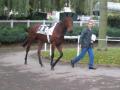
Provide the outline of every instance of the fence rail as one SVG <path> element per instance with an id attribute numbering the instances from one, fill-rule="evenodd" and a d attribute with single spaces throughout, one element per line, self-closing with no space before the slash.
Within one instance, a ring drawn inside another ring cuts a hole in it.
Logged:
<path id="1" fill-rule="evenodd" d="M 108 41 L 116 42 L 120 42 L 120 37 L 112 37 L 106 36 L 106 38 L 105 39 L 101 39 L 97 38 L 96 40 L 98 41 L 101 40 L 106 41 L 106 45 Z M 79 41 L 80 37 L 81 36 L 64 36 L 65 39 L 77 39 L 78 40 L 77 45 L 77 55 L 79 55 L 80 49 Z"/>
<path id="2" fill-rule="evenodd" d="M 79 52 L 80 52 L 80 44 L 79 43 L 80 36 L 64 36 L 65 39 L 77 39 L 78 42 L 77 42 L 77 55 L 79 55 Z M 103 40 L 106 41 L 106 44 L 108 41 L 113 41 L 116 42 L 117 41 L 117 42 L 120 41 L 120 37 L 109 37 L 109 36 L 106 36 L 106 38 L 105 39 L 99 39 L 98 37 L 96 40 Z M 114 40 L 110 38 L 119 38 L 119 40 Z M 45 44 L 45 49 L 44 50 L 48 50 L 46 48 L 47 47 L 47 44 Z M 51 48 L 50 48 L 50 55 L 51 55 Z M 51 46 L 50 47 L 51 47 Z"/>
<path id="3" fill-rule="evenodd" d="M 10 27 L 13 28 L 15 23 L 26 23 L 27 27 L 30 27 L 30 24 L 33 23 L 41 23 L 45 24 L 48 23 L 52 23 L 54 21 L 42 20 L 0 20 L 0 23 L 10 23 Z"/>
<path id="4" fill-rule="evenodd" d="M 15 23 L 26 23 L 27 27 L 30 27 L 30 24 L 33 23 L 41 23 L 45 24 L 49 23 L 53 23 L 55 21 L 47 20 L 0 20 L 0 23 L 10 23 L 10 27 L 13 28 Z M 84 26 L 82 25 L 87 23 L 87 20 L 83 20 L 85 21 L 76 21 L 72 22 L 75 24 L 79 24 L 80 26 Z M 93 20 L 96 25 L 99 26 L 99 21 L 97 20 Z"/>

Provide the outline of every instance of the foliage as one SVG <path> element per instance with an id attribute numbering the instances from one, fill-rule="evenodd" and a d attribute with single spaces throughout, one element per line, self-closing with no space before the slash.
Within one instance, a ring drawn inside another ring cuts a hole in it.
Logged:
<path id="1" fill-rule="evenodd" d="M 15 43 L 22 42 L 25 38 L 27 34 L 25 31 L 25 28 L 27 27 L 23 26 L 17 26 L 13 28 L 8 27 L 6 26 L 7 27 L 2 26 L 1 28 L 0 26 L 0 42 L 3 43 Z"/>
<path id="2" fill-rule="evenodd" d="M 107 35 L 113 37 L 120 37 L 120 29 L 118 28 L 114 28 L 108 27 L 108 30 Z"/>
<path id="3" fill-rule="evenodd" d="M 99 64 L 112 65 L 120 65 L 120 61 L 119 56 L 120 48 L 108 48 L 108 50 L 106 51 L 102 51 L 102 54 L 100 50 L 99 52 L 95 47 L 94 51 L 95 55 L 95 64 Z M 65 62 L 70 62 L 70 60 L 74 58 L 76 56 L 77 50 L 74 48 L 66 48 L 68 49 L 63 49 L 64 57 L 63 55 L 62 61 Z M 86 54 L 82 61 L 79 63 L 83 63 L 88 64 L 89 60 L 88 62 L 89 59 L 88 54 Z M 46 58 L 51 58 L 49 57 L 49 53 L 47 50 L 46 52 L 42 52 L 42 56 Z M 55 53 L 55 60 L 58 56 L 59 54 L 56 50 Z"/>
<path id="4" fill-rule="evenodd" d="M 0 28 L 0 42 L 3 43 L 16 43 L 20 42 L 24 40 L 27 34 L 25 30 L 26 30 L 26 26 L 22 25 L 17 25 L 13 28 L 10 28 L 10 27 L 6 25 L 6 26 L 1 25 Z M 120 30 L 117 28 L 108 27 L 107 34 L 108 36 L 115 37 L 120 37 Z M 67 31 L 66 35 L 71 36 L 76 36 L 80 34 L 83 29 L 84 31 L 85 27 L 81 27 L 78 25 L 74 25 L 73 30 L 73 32 L 72 33 L 68 33 Z M 99 28 L 98 27 L 94 27 L 93 29 L 93 33 L 98 37 Z"/>
<path id="5" fill-rule="evenodd" d="M 0 0 L 0 16 L 3 15 L 3 11 L 4 9 L 3 10 L 4 4 L 3 5 L 4 1 L 5 0 Z"/>
<path id="6" fill-rule="evenodd" d="M 43 12 L 39 13 L 41 12 L 35 12 L 31 15 L 30 19 L 33 20 L 43 20 L 47 19 L 47 13 L 41 13 Z"/>
<path id="7" fill-rule="evenodd" d="M 92 9 L 93 5 L 89 4 L 92 2 L 94 3 L 97 1 L 95 0 L 0 0 L 0 16 L 4 14 L 4 10 L 3 12 L 5 5 L 8 9 L 7 12 L 7 16 L 8 14 L 11 10 L 16 11 L 20 14 L 19 15 L 25 14 L 23 15 L 27 16 L 31 14 L 31 12 L 35 11 L 34 12 L 38 11 L 41 12 L 53 12 L 51 11 L 55 10 L 59 11 L 63 9 L 63 7 L 67 6 L 71 6 L 71 7 L 76 13 L 81 14 L 87 14 L 85 13 L 89 14 L 90 10 L 91 7 Z"/>
<path id="8" fill-rule="evenodd" d="M 8 15 L 8 13 L 12 10 L 19 13 L 19 15 L 23 15 L 27 16 L 31 14 L 31 12 L 33 12 L 34 10 L 34 12 L 38 11 L 43 12 L 51 12 L 53 10 L 60 10 L 64 7 L 65 3 L 65 1 L 63 0 L 0 0 L 0 16 L 4 14 L 4 15 Z M 7 8 L 7 14 L 4 13 L 4 9 L 5 5 Z"/>
<path id="9" fill-rule="evenodd" d="M 107 30 L 107 36 L 116 37 L 120 37 L 120 29 L 118 28 L 108 27 Z M 80 34 L 83 29 L 84 31 L 85 27 L 75 26 L 73 28 L 73 32 L 71 33 L 66 33 L 66 35 L 71 36 L 75 36 Z M 93 27 L 93 32 L 98 38 L 99 28 L 98 27 Z"/>
<path id="10" fill-rule="evenodd" d="M 77 21 L 77 14 L 72 12 L 61 12 L 60 15 L 60 20 L 62 20 L 67 16 L 71 16 L 73 20 L 73 21 Z"/>
<path id="11" fill-rule="evenodd" d="M 108 25 L 112 27 L 120 28 L 120 16 L 108 16 Z"/>

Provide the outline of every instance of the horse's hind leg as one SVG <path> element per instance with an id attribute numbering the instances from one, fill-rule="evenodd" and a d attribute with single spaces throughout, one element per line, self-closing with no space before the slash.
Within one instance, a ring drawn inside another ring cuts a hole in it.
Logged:
<path id="1" fill-rule="evenodd" d="M 28 38 L 27 38 L 22 45 L 24 48 L 26 46 L 28 42 Z"/>
<path id="2" fill-rule="evenodd" d="M 51 60 L 50 64 L 52 67 L 53 63 L 54 53 L 55 47 L 52 43 L 51 52 Z"/>
<path id="3" fill-rule="evenodd" d="M 58 61 L 62 58 L 63 54 L 61 45 L 59 45 L 58 47 L 57 45 L 58 52 L 59 50 L 60 55 L 54 63 L 52 64 L 51 69 L 52 70 L 54 70 L 54 68 Z"/>
<path id="4" fill-rule="evenodd" d="M 27 59 L 28 53 L 30 49 L 31 43 L 28 43 L 26 49 L 25 61 L 24 64 L 27 64 Z"/>
<path id="5" fill-rule="evenodd" d="M 44 43 L 40 42 L 39 41 L 38 51 L 38 55 L 39 63 L 41 66 L 42 68 L 43 66 L 41 58 L 41 50 Z"/>

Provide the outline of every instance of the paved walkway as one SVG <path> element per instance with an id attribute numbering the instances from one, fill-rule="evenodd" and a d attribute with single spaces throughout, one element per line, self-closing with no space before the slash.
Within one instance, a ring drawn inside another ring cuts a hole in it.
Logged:
<path id="1" fill-rule="evenodd" d="M 44 59 L 43 60 L 44 65 L 45 67 L 43 68 L 42 69 L 38 63 L 38 59 L 36 57 L 36 51 L 32 50 L 29 55 L 28 58 L 28 65 L 24 65 L 24 59 L 25 53 L 23 50 L 19 50 L 15 51 L 11 49 L 6 51 L 7 50 L 0 49 L 0 90 L 120 90 L 120 68 L 111 67 L 113 68 L 98 67 L 98 69 L 96 70 L 88 70 L 87 67 L 82 67 L 79 65 L 73 69 L 69 64 L 60 64 L 59 62 L 55 68 L 55 71 L 51 71 L 50 68 L 49 61 Z"/>

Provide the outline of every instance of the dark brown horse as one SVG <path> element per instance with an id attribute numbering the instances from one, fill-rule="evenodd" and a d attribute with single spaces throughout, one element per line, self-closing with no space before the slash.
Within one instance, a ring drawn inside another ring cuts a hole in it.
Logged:
<path id="1" fill-rule="evenodd" d="M 62 48 L 62 44 L 64 41 L 64 35 L 66 31 L 68 32 L 72 32 L 73 26 L 73 21 L 71 17 L 70 16 L 66 16 L 63 20 L 57 23 L 54 29 L 53 33 L 50 37 L 51 49 L 51 61 L 50 66 L 51 64 L 51 69 L 54 69 L 54 67 L 61 58 L 63 55 Z M 28 30 L 28 34 L 27 38 L 23 44 L 24 48 L 26 45 L 26 50 L 25 63 L 23 64 L 27 64 L 27 56 L 30 49 L 30 47 L 33 41 L 37 40 L 39 44 L 38 47 L 38 53 L 39 63 L 42 67 L 43 65 L 41 59 L 41 51 L 42 47 L 45 42 L 48 42 L 47 37 L 47 35 L 42 35 L 44 34 L 35 33 L 37 32 L 39 27 L 40 27 L 40 24 L 37 24 L 35 25 Z M 60 55 L 55 62 L 53 61 L 54 57 L 54 53 L 55 47 L 56 47 L 58 51 L 60 54 Z"/>

